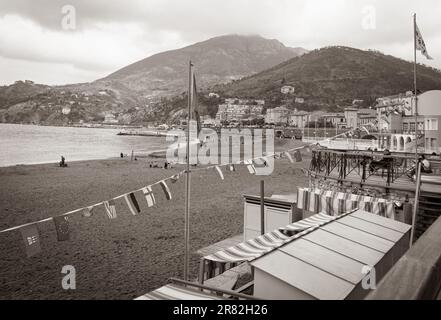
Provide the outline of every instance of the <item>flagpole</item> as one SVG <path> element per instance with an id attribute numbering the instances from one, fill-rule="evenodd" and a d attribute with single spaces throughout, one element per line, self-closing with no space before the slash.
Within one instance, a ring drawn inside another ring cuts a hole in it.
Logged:
<path id="1" fill-rule="evenodd" d="M 415 128 L 415 160 L 418 161 L 418 105 L 417 84 L 417 58 L 416 27 L 416 12 L 413 17 L 414 27 L 414 102 L 414 106 Z"/>
<path id="2" fill-rule="evenodd" d="M 186 156 L 186 191 L 185 206 L 184 229 L 184 280 L 188 282 L 189 262 L 190 250 L 189 241 L 189 237 L 190 201 L 190 132 L 191 110 L 191 104 L 192 100 L 191 96 L 192 92 L 192 64 L 190 59 L 189 64 L 189 76 L 188 99 L 188 104 L 187 127 L 187 133 Z"/>

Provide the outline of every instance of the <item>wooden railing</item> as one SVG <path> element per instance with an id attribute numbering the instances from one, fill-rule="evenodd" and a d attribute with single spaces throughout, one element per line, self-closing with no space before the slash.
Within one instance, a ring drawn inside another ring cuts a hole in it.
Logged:
<path id="1" fill-rule="evenodd" d="M 366 298 L 370 300 L 432 300 L 440 298 L 441 282 L 441 218 L 438 219 L 421 237 L 415 244 L 396 264 L 386 275 L 375 290 Z"/>

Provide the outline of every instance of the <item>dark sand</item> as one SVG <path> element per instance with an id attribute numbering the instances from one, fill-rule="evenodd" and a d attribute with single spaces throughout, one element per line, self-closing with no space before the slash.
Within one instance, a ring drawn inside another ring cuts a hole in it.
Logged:
<path id="1" fill-rule="evenodd" d="M 167 201 L 160 186 L 154 187 L 157 203 L 154 208 L 147 208 L 142 193 L 135 194 L 144 211 L 136 216 L 131 215 L 123 199 L 117 201 L 118 219 L 108 220 L 102 206 L 97 208 L 92 218 L 85 218 L 78 214 L 71 217 L 71 241 L 58 243 L 53 222 L 39 224 L 43 252 L 32 258 L 27 259 L 19 230 L 0 235 L 0 299 L 132 299 L 164 284 L 171 277 L 182 277 L 183 263 L 183 241 L 185 177 L 174 184 L 168 183 L 174 199 Z M 69 168 L 60 168 L 53 164 L 0 168 L 0 225 L 1 229 L 63 213 L 108 199 L 155 182 L 183 170 L 182 166 L 168 170 L 148 168 L 149 158 L 131 162 L 129 158 L 69 163 Z M 191 248 L 193 253 L 200 248 L 243 232 L 243 194 L 258 194 L 261 177 L 250 175 L 243 165 L 235 173 L 224 170 L 225 180 L 221 180 L 214 170 L 192 173 L 191 228 Z M 307 162 L 292 164 L 286 159 L 276 161 L 274 174 L 264 177 L 266 195 L 289 193 L 295 193 L 297 186 L 306 186 L 307 178 L 298 170 L 306 166 Z M 62 277 L 61 270 L 64 265 L 73 265 L 76 269 L 76 290 L 64 291 L 61 285 Z M 197 277 L 198 257 L 193 254 L 190 267 L 192 278 Z M 277 145 L 278 150 L 289 148 L 299 142 L 286 141 Z"/>

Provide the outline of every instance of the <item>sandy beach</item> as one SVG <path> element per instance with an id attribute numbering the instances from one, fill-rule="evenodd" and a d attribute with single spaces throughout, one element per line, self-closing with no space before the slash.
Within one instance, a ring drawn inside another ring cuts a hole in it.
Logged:
<path id="1" fill-rule="evenodd" d="M 39 224 L 42 252 L 33 258 L 27 259 L 19 230 L 0 235 L 0 299 L 132 299 L 162 285 L 171 277 L 182 277 L 185 178 L 174 184 L 168 183 L 174 199 L 167 201 L 160 187 L 154 187 L 157 203 L 154 208 L 147 208 L 142 192 L 136 194 L 142 210 L 141 214 L 132 216 L 123 199 L 117 201 L 118 219 L 108 220 L 102 206 L 97 209 L 92 217 L 86 218 L 79 214 L 71 217 L 71 241 L 58 243 L 53 222 Z M 149 158 L 142 158 L 135 161 L 126 158 L 105 160 L 73 162 L 66 168 L 60 168 L 53 164 L 8 167 L 0 169 L 0 225 L 1 229 L 59 214 L 99 202 L 148 185 L 182 170 L 182 165 L 169 170 L 148 167 Z M 218 241 L 243 233 L 243 194 L 259 194 L 259 180 L 265 179 L 266 197 L 274 194 L 295 193 L 297 186 L 305 186 L 307 179 L 298 169 L 307 166 L 309 157 L 304 153 L 304 162 L 291 164 L 287 159 L 277 160 L 273 174 L 267 177 L 251 176 L 243 165 L 235 173 L 224 170 L 225 180 L 221 180 L 214 170 L 197 172 L 192 175 L 191 232 L 191 244 L 192 252 Z M 61 285 L 62 275 L 61 270 L 64 265 L 73 265 L 76 270 L 76 290 L 64 291 Z M 277 141 L 276 150 L 286 149 L 300 143 L 293 141 Z M 190 269 L 193 277 L 197 277 L 198 257 L 193 253 Z"/>

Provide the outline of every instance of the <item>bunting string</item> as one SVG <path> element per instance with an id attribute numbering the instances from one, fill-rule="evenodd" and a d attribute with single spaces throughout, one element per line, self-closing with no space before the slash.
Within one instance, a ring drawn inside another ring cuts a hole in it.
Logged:
<path id="1" fill-rule="evenodd" d="M 57 225 L 60 217 L 65 217 L 80 213 L 85 217 L 91 217 L 94 209 L 99 206 L 104 206 L 107 214 L 110 219 L 115 219 L 117 215 L 114 201 L 120 199 L 125 199 L 132 214 L 139 213 L 139 205 L 134 195 L 137 192 L 143 192 L 149 207 L 153 206 L 156 202 L 152 189 L 153 186 L 160 185 L 166 195 L 167 201 L 172 199 L 171 193 L 165 181 L 170 181 L 175 184 L 182 175 L 186 173 L 186 169 L 176 174 L 146 186 L 115 197 L 110 200 L 103 201 L 58 215 L 27 223 L 8 228 L 0 231 L 1 234 L 25 228 L 28 230 L 36 225 L 52 221 Z M 295 156 L 297 161 L 300 154 L 300 162 L 301 160 L 300 150 L 304 150 L 317 145 L 319 143 L 310 143 L 298 147 L 257 157 L 250 159 L 240 160 L 235 163 L 222 164 L 192 169 L 191 172 L 215 169 L 221 177 L 224 176 L 219 174 L 220 168 L 224 167 L 228 167 L 230 171 L 236 171 L 235 165 L 245 164 L 251 174 L 257 172 L 253 162 L 259 160 L 272 158 L 279 159 L 284 155 L 292 162 L 291 152 L 296 152 Z M 349 131 L 327 139 L 332 140 L 347 134 L 355 129 Z M 28 241 L 31 238 L 27 237 Z"/>

